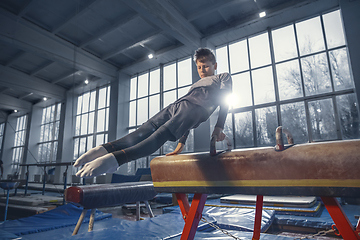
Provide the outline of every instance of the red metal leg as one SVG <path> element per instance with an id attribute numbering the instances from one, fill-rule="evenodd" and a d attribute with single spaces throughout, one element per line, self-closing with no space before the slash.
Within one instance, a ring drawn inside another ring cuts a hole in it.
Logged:
<path id="1" fill-rule="evenodd" d="M 332 197 L 321 197 L 322 200 L 326 208 L 333 220 L 340 234 L 344 240 L 356 240 L 360 239 L 359 234 L 358 236 L 354 230 L 354 228 L 347 217 L 344 213 L 341 207 L 336 198 Z"/>
<path id="2" fill-rule="evenodd" d="M 176 193 L 176 195 L 185 223 L 185 224 L 181 238 L 181 240 L 190 240 L 194 239 L 194 238 L 198 224 L 201 218 L 203 209 L 207 198 L 207 194 L 194 194 L 194 196 L 190 207 L 186 194 L 180 193 Z"/>
<path id="3" fill-rule="evenodd" d="M 262 212 L 263 202 L 263 196 L 261 195 L 257 195 L 256 204 L 255 215 L 254 230 L 252 240 L 258 240 L 260 239 L 261 225 Z"/>

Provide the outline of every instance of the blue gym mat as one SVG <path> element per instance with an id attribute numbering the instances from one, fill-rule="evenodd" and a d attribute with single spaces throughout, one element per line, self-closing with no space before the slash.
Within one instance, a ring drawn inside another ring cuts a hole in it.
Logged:
<path id="1" fill-rule="evenodd" d="M 98 240 L 107 239 L 126 239 L 130 240 L 141 239 L 167 239 L 176 240 L 180 238 L 184 226 L 184 222 L 178 206 L 164 209 L 165 214 L 160 215 L 155 217 L 136 222 L 117 218 L 110 218 L 112 214 L 107 214 L 97 211 L 96 216 L 96 220 L 93 232 L 87 232 L 88 228 L 89 212 L 86 219 L 80 228 L 78 235 L 71 236 L 82 209 L 71 204 L 67 204 L 45 213 L 26 218 L 0 223 L 0 239 L 13 239 L 19 236 L 24 240 L 50 239 L 54 240 L 61 239 L 94 239 Z M 223 229 L 242 239 L 251 239 L 254 222 L 254 209 L 244 208 L 216 207 L 214 205 L 220 201 L 217 199 L 207 201 L 202 216 L 210 222 L 214 223 Z M 263 210 L 262 225 L 262 231 L 266 231 L 273 222 L 280 225 L 291 225 L 299 227 L 322 228 L 329 228 L 334 223 L 325 208 L 319 217 L 310 217 L 286 215 L 275 215 L 274 210 Z M 234 239 L 215 229 L 207 223 L 201 221 L 194 239 Z M 354 226 L 358 221 L 353 217 L 359 214 L 360 210 L 360 206 L 354 205 L 343 205 L 342 208 Z M 273 239 L 286 240 L 291 238 L 266 234 L 262 234 L 260 239 Z"/>
<path id="2" fill-rule="evenodd" d="M 128 240 L 149 239 L 170 239 L 171 237 L 180 236 L 184 226 L 184 222 L 181 213 L 172 213 L 160 215 L 153 218 L 146 218 L 140 221 L 131 221 L 118 218 L 110 218 L 95 222 L 94 227 L 92 232 L 88 232 L 88 224 L 83 223 L 81 226 L 77 235 L 71 236 L 75 226 L 68 227 L 60 229 L 55 229 L 50 231 L 31 234 L 23 236 L 22 240 L 49 239 L 53 240 L 68 239 L 94 239 L 98 240 L 113 239 L 124 239 Z M 200 223 L 198 229 L 199 230 L 208 229 L 208 223 Z M 211 222 L 215 222 L 213 218 L 209 216 L 205 217 Z"/>
<path id="3" fill-rule="evenodd" d="M 0 231 L 6 232 L 12 234 L 19 236 L 34 233 L 70 226 L 75 226 L 83 209 L 72 204 L 65 204 L 47 212 L 28 217 L 15 220 L 12 220 L 0 223 Z M 96 211 L 95 216 L 95 221 L 100 220 L 106 218 L 110 218 L 113 214 L 109 214 L 98 211 Z M 89 209 L 86 216 L 84 219 L 85 222 L 89 222 L 90 215 L 90 211 Z"/>
<path id="4" fill-rule="evenodd" d="M 310 217 L 291 215 L 276 215 L 275 217 L 274 224 L 281 225 L 301 227 L 306 227 L 318 229 L 330 229 L 334 222 L 331 217 L 329 213 L 323 205 L 321 214 L 317 217 Z M 360 214 L 360 205 L 353 205 L 345 204 L 341 206 L 344 212 L 353 226 L 356 226 L 357 220 L 355 216 Z"/>

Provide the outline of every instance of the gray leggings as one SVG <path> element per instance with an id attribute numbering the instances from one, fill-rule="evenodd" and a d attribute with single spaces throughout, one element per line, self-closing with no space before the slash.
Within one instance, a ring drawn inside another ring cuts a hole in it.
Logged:
<path id="1" fill-rule="evenodd" d="M 135 131 L 117 140 L 102 145 L 109 153 L 113 153 L 119 164 L 120 165 L 130 161 L 135 160 L 139 158 L 147 156 L 153 153 L 157 150 L 167 141 L 174 138 L 170 131 L 164 126 L 157 128 L 149 121 L 145 123 Z"/>

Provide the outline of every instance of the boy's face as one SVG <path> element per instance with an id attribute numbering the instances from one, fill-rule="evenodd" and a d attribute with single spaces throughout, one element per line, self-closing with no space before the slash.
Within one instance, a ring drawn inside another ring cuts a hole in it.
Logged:
<path id="1" fill-rule="evenodd" d="M 201 78 L 202 78 L 214 75 L 215 71 L 217 67 L 217 63 L 213 64 L 210 60 L 204 59 L 200 59 L 202 60 L 197 60 L 197 70 L 200 77 Z"/>

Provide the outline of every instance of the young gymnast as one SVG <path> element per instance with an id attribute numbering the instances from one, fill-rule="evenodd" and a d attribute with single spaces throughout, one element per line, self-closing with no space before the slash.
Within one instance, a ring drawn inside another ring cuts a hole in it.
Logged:
<path id="1" fill-rule="evenodd" d="M 216 108 L 220 106 L 218 119 L 212 134 L 218 142 L 224 140 L 225 136 L 223 129 L 228 111 L 228 106 L 225 102 L 226 95 L 232 92 L 232 79 L 229 73 L 214 74 L 217 67 L 215 56 L 211 50 L 207 48 L 199 48 L 194 55 L 194 59 L 200 79 L 192 85 L 188 93 L 171 104 L 162 110 L 142 125 L 135 131 L 119 139 L 91 149 L 78 158 L 74 164 L 74 168 L 84 165 L 75 175 L 82 177 L 93 177 L 105 173 L 110 173 L 115 172 L 120 165 L 136 159 L 150 155 L 161 147 L 167 140 L 174 141 L 179 140 L 178 144 L 175 150 L 167 155 L 173 155 L 181 153 L 190 130 L 198 126 L 209 118 Z"/>

